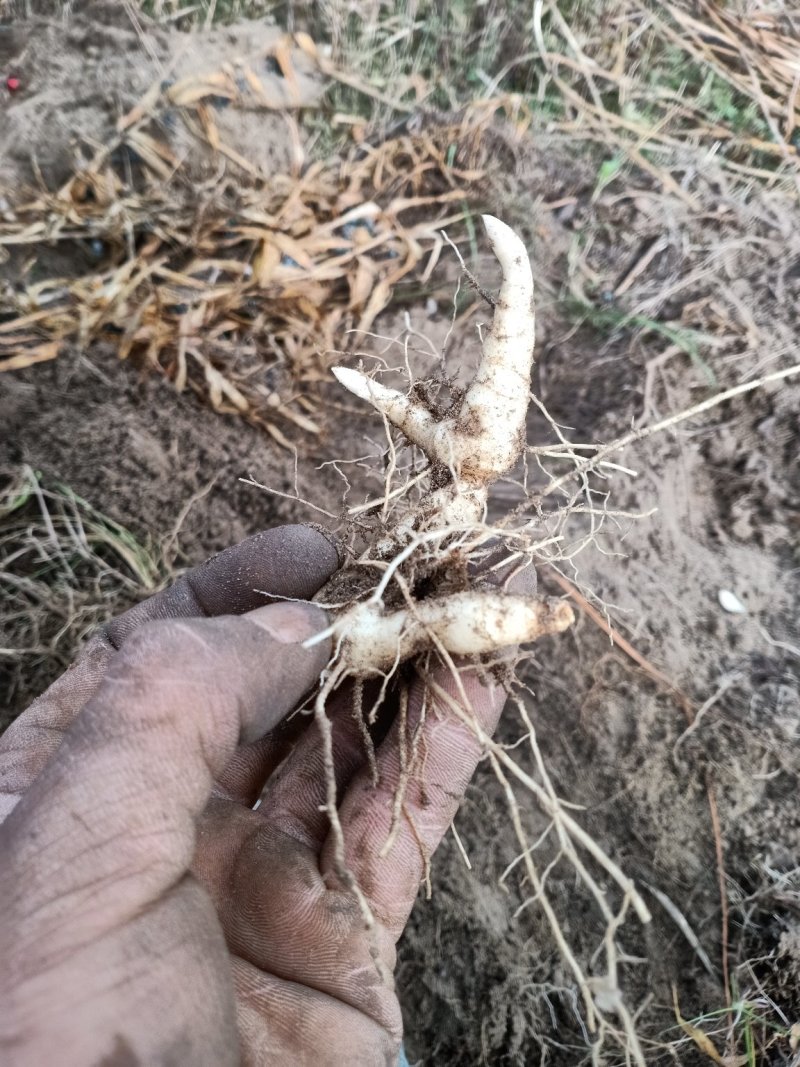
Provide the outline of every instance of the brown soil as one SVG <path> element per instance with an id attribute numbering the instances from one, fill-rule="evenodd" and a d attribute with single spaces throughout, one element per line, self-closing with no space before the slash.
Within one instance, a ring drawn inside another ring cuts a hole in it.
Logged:
<path id="1" fill-rule="evenodd" d="M 628 920 L 620 933 L 621 984 L 647 1046 L 647 1062 L 709 1063 L 674 1021 L 673 984 L 685 1019 L 722 1010 L 720 893 L 708 789 L 719 807 L 729 913 L 730 966 L 738 994 L 765 1023 L 751 1024 L 764 1064 L 792 1063 L 786 1032 L 800 1017 L 800 824 L 798 733 L 800 729 L 800 464 L 800 386 L 782 385 L 750 394 L 617 457 L 639 477 L 614 472 L 608 484 L 614 509 L 659 512 L 647 519 L 612 522 L 565 574 L 603 600 L 617 629 L 699 707 L 715 696 L 691 733 L 676 697 L 635 665 L 583 614 L 571 634 L 539 643 L 529 675 L 540 745 L 559 795 L 584 808 L 578 819 L 642 888 L 654 913 L 649 928 Z M 800 211 L 781 191 L 738 193 L 708 169 L 692 179 L 705 210 L 698 216 L 647 186 L 631 192 L 615 184 L 593 202 L 594 171 L 567 144 L 541 136 L 515 180 L 508 211 L 521 211 L 534 252 L 539 296 L 539 354 L 535 386 L 555 420 L 583 441 L 611 439 L 643 415 L 650 420 L 710 396 L 709 368 L 719 389 L 773 367 L 796 344 L 800 290 Z M 183 558 L 191 563 L 265 525 L 314 518 L 302 505 L 241 484 L 243 475 L 338 512 L 344 482 L 323 459 L 375 456 L 373 462 L 347 468 L 353 500 L 380 482 L 380 430 L 353 406 L 331 414 L 327 440 L 297 461 L 239 419 L 220 417 L 98 350 L 0 380 L 1 466 L 23 462 L 56 476 L 139 536 L 167 536 L 192 497 L 214 482 L 179 527 Z M 471 785 L 456 824 L 473 866 L 468 872 L 451 837 L 433 862 L 433 899 L 418 903 L 401 947 L 399 974 L 410 1060 L 432 1065 L 545 1063 L 565 1067 L 591 1060 L 574 987 L 535 903 L 515 914 L 530 894 L 517 867 L 501 885 L 499 875 L 518 852 L 499 786 L 486 766 Z M 134 33 L 120 53 L 120 27 L 74 21 L 46 90 L 56 100 L 90 33 L 104 75 L 146 86 L 152 74 Z M 703 366 L 655 333 L 573 312 L 576 293 L 598 312 L 650 240 L 664 235 L 666 247 L 611 306 L 704 332 Z M 605 927 L 562 860 L 548 874 L 548 889 L 570 942 L 589 969 Z M 439 348 L 449 327 L 444 299 L 438 315 L 411 307 L 410 322 Z M 472 319 L 457 328 L 448 348 L 450 370 L 469 365 L 476 350 Z M 711 975 L 652 888 L 665 895 L 684 916 L 710 958 Z M 743 616 L 724 613 L 717 595 L 727 588 L 749 609 Z M 545 818 L 528 801 L 523 819 L 533 839 L 546 828 Z M 522 731 L 511 711 L 500 728 L 503 741 L 516 742 Z M 386 315 L 377 328 L 385 337 L 402 333 L 403 317 Z M 437 362 L 418 341 L 412 362 L 420 374 Z M 26 169 L 28 159 L 1 152 L 8 125 L 0 135 L 1 167 Z M 722 1051 L 727 1022 L 720 1016 L 705 1025 Z M 14 27 L 15 47 L 34 47 L 30 26 Z M 543 419 L 531 419 L 530 440 L 551 440 Z M 588 249 L 576 269 L 568 254 L 577 239 Z M 68 138 L 47 159 L 58 175 Z M 86 131 L 78 109 L 63 130 Z M 479 263 L 482 281 L 493 284 L 494 266 Z M 575 202 L 552 212 L 543 204 L 568 197 Z M 539 857 L 540 870 L 555 856 L 545 843 Z M 57 142 L 48 134 L 36 142 L 44 154 Z M 512 486 L 498 492 L 497 508 L 515 495 Z M 29 680 L 31 692 L 47 683 L 47 672 Z M 608 1052 L 602 1063 L 625 1063 L 623 1054 Z"/>

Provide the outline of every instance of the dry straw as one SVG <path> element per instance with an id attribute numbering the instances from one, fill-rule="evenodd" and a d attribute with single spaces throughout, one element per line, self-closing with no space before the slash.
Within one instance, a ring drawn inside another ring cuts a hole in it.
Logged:
<path id="1" fill-rule="evenodd" d="M 663 190 L 695 211 L 703 210 L 699 198 L 686 185 L 681 172 L 692 168 L 686 151 L 697 147 L 709 153 L 735 178 L 773 184 L 787 177 L 800 196 L 800 159 L 797 132 L 800 115 L 800 57 L 796 16 L 771 14 L 747 4 L 723 6 L 711 0 L 694 3 L 657 0 L 613 3 L 578 24 L 578 12 L 568 19 L 555 0 L 534 0 L 532 24 L 540 97 L 553 87 L 564 106 L 565 117 L 550 124 L 574 139 L 597 142 L 653 179 Z M 701 96 L 707 88 L 712 94 L 710 78 L 729 90 L 728 106 L 720 110 Z"/>
<path id="2" fill-rule="evenodd" d="M 299 130 L 289 111 L 284 115 L 296 147 L 294 172 L 263 176 L 222 140 L 215 116 L 217 106 L 275 109 L 257 78 L 222 71 L 151 90 L 118 124 L 115 136 L 96 151 L 92 160 L 59 189 L 16 199 L 0 218 L 0 256 L 57 246 L 96 249 L 101 261 L 75 276 L 26 277 L 0 295 L 0 370 L 16 370 L 56 358 L 70 346 L 109 341 L 117 354 L 205 396 L 216 411 L 244 415 L 285 444 L 287 432 L 318 433 L 313 391 L 346 329 L 367 330 L 389 302 L 395 285 L 415 272 L 425 282 L 443 246 L 439 228 L 463 221 L 467 194 L 479 190 L 485 177 L 482 135 L 494 109 L 474 108 L 450 122 L 372 142 L 361 136 L 343 158 L 302 164 Z M 198 188 L 191 158 L 180 158 L 160 132 L 175 122 L 177 115 L 206 159 L 224 161 L 217 178 Z M 274 47 L 274 56 L 290 86 L 301 49 L 284 39 Z M 301 38 L 303 55 L 318 56 L 310 40 Z"/>

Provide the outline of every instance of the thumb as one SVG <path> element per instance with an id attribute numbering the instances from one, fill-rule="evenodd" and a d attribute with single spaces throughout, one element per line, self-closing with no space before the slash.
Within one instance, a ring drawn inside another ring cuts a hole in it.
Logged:
<path id="1" fill-rule="evenodd" d="M 282 719 L 315 683 L 330 654 L 326 643 L 305 650 L 300 642 L 326 626 L 325 614 L 314 606 L 284 603 L 266 606 L 239 617 L 153 622 L 135 633 L 111 662 L 103 682 L 68 730 L 56 756 L 37 779 L 0 830 L 0 850 L 4 856 L 0 898 L 12 905 L 18 934 L 24 939 L 26 931 L 38 941 L 53 934 L 79 944 L 129 920 L 179 881 L 190 866 L 195 846 L 195 819 L 208 802 L 214 779 L 229 761 L 238 744 L 260 738 Z M 53 951 L 69 949 L 63 943 Z"/>

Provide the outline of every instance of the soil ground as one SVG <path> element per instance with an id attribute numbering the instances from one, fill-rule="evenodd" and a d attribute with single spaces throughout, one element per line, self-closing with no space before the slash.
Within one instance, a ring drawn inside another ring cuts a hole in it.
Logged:
<path id="1" fill-rule="evenodd" d="M 720 1050 L 746 1055 L 752 1038 L 760 1058 L 725 1062 L 795 1063 L 790 1030 L 800 1019 L 800 624 L 800 385 L 780 384 L 747 395 L 625 451 L 617 460 L 638 475 L 610 471 L 608 486 L 614 510 L 656 514 L 612 521 L 563 573 L 605 605 L 616 629 L 702 711 L 690 732 L 677 696 L 631 660 L 583 613 L 571 633 L 538 644 L 526 676 L 541 750 L 559 796 L 581 807 L 578 819 L 644 891 L 654 917 L 646 929 L 628 919 L 619 937 L 622 985 L 651 1063 L 705 1064 L 711 1060 L 676 1023 L 673 989 L 685 1019 L 700 1019 Z M 800 209 L 781 189 L 733 191 L 711 161 L 690 180 L 703 210 L 693 211 L 646 180 L 596 193 L 596 165 L 578 158 L 568 140 L 540 133 L 526 148 L 505 193 L 532 246 L 538 292 L 538 356 L 534 388 L 552 416 L 577 441 L 611 440 L 637 420 L 652 421 L 774 367 L 797 345 L 800 290 Z M 366 415 L 331 413 L 324 437 L 294 456 L 234 416 L 222 416 L 96 348 L 0 379 L 0 467 L 26 464 L 66 484 L 139 537 L 157 541 L 178 526 L 182 560 L 190 564 L 266 525 L 314 518 L 303 505 L 241 483 L 244 476 L 337 511 L 343 482 L 327 461 L 374 454 L 382 431 Z M 434 862 L 432 899 L 420 899 L 402 943 L 398 970 L 410 1060 L 426 1064 L 575 1064 L 592 1060 L 575 989 L 518 867 L 499 880 L 519 850 L 496 778 L 482 767 L 455 821 L 473 869 L 448 836 Z M 12 106 L 35 114 L 66 93 L 90 35 L 99 67 L 122 82 L 144 64 L 139 91 L 150 73 L 135 34 L 86 24 L 76 15 L 48 84 L 47 100 L 23 99 Z M 548 889 L 569 940 L 588 967 L 606 927 L 561 860 L 548 873 Z M 621 325 L 615 309 L 678 322 L 705 337 L 701 357 L 641 326 Z M 730 961 L 736 1007 L 732 1028 L 723 1010 L 721 893 L 712 814 L 719 814 Z M 444 299 L 436 313 L 423 303 L 408 309 L 409 323 L 440 349 L 451 326 Z M 473 323 L 458 323 L 446 349 L 452 372 L 477 352 Z M 49 138 L 50 122 L 30 126 L 57 181 L 66 148 Z M 626 288 L 619 283 L 656 238 L 664 246 Z M 13 697 L 16 710 L 50 679 L 46 665 Z M 401 336 L 407 320 L 391 310 L 375 326 L 384 337 Z M 27 159 L 6 153 L 2 176 L 28 180 Z M 533 839 L 546 828 L 546 818 L 528 803 L 522 817 Z M 598 298 L 593 316 L 573 308 L 590 279 Z M 509 710 L 500 737 L 513 745 L 524 731 Z M 720 606 L 720 590 L 734 592 L 747 611 L 731 615 Z M 37 23 L 14 26 L 13 49 L 31 42 Z M 553 440 L 543 418 L 531 418 L 530 441 Z M 376 474 L 354 466 L 353 500 Z M 497 278 L 488 257 L 475 268 L 489 288 Z M 81 111 L 83 136 L 99 118 L 90 102 Z M 511 484 L 495 495 L 498 510 L 515 497 Z M 611 1044 L 603 1054 L 603 1064 L 626 1062 Z M 554 594 L 560 591 L 545 567 L 539 581 Z M 9 107 L 3 136 L 22 118 Z M 542 846 L 540 869 L 557 857 Z M 415 370 L 431 358 L 411 351 Z"/>

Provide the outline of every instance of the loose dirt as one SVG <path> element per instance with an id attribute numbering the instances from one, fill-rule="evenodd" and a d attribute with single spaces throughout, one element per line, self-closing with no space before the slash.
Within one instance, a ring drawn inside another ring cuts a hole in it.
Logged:
<path id="1" fill-rule="evenodd" d="M 800 653 L 800 464 L 800 387 L 786 384 L 750 394 L 615 457 L 632 474 L 609 470 L 610 509 L 629 512 L 659 511 L 647 519 L 610 518 L 599 537 L 563 573 L 598 597 L 618 631 L 701 710 L 691 729 L 676 694 L 633 663 L 585 614 L 570 634 L 540 642 L 526 677 L 541 749 L 559 796 L 583 808 L 575 816 L 642 888 L 654 915 L 649 928 L 628 921 L 620 935 L 620 982 L 643 1038 L 648 1063 L 706 1064 L 710 1061 L 675 1021 L 673 986 L 684 1019 L 703 1017 L 719 1051 L 725 1048 L 721 897 L 712 812 L 719 811 L 730 967 L 738 1008 L 738 1052 L 749 1026 L 766 1065 L 792 1063 L 788 1031 L 800 1018 Z M 640 181 L 634 190 L 615 184 L 596 197 L 596 171 L 565 142 L 542 136 L 530 146 L 508 193 L 508 212 L 519 212 L 533 251 L 538 292 L 538 359 L 534 387 L 553 417 L 577 441 L 606 440 L 775 366 L 796 345 L 800 291 L 800 212 L 785 192 L 731 189 L 710 166 L 693 179 L 705 210 L 697 215 Z M 27 463 L 61 480 L 140 537 L 167 537 L 177 524 L 184 562 L 191 563 L 268 524 L 317 519 L 295 495 L 338 514 L 346 481 L 326 460 L 373 457 L 345 468 L 352 502 L 381 482 L 382 430 L 353 404 L 331 412 L 325 436 L 294 455 L 236 417 L 222 417 L 98 349 L 0 379 L 1 466 Z M 499 881 L 518 851 L 498 782 L 484 766 L 471 786 L 455 822 L 473 869 L 448 836 L 433 864 L 433 896 L 418 903 L 401 946 L 398 979 L 406 1020 L 409 1059 L 430 1065 L 543 1063 L 567 1066 L 591 1060 L 576 993 L 518 865 Z M 241 50 L 251 28 L 194 38 L 149 35 L 158 63 L 135 31 L 109 16 L 64 27 L 22 22 L 1 38 L 3 63 L 17 56 L 32 96 L 8 106 L 0 124 L 0 175 L 31 182 L 33 154 L 49 181 L 69 172 L 74 137 L 95 138 L 150 83 L 155 68 L 228 44 Z M 444 340 L 452 372 L 474 360 L 480 307 L 450 330 L 445 294 L 436 309 L 416 305 L 378 320 L 377 333 L 409 344 L 415 372 L 434 369 Z M 589 969 L 606 924 L 576 888 L 574 875 L 545 842 L 537 858 L 552 899 L 570 943 Z M 641 325 L 622 321 L 630 313 L 701 334 L 699 348 Z M 247 138 L 272 166 L 282 149 L 272 124 Z M 523 819 L 533 840 L 547 828 L 546 818 L 528 804 Z M 628 285 L 621 284 L 655 239 L 664 247 Z M 513 745 L 523 732 L 513 710 L 501 725 L 501 738 Z M 747 612 L 728 615 L 719 604 L 719 591 L 733 591 Z M 530 441 L 552 441 L 546 422 L 531 416 Z M 482 258 L 473 266 L 487 287 L 495 284 L 494 266 Z M 288 496 L 273 497 L 238 480 L 249 475 Z M 501 488 L 493 504 L 498 510 L 518 498 L 512 485 Z M 30 680 L 28 695 L 48 681 L 46 672 Z M 539 581 L 554 593 L 560 591 L 543 568 Z M 623 1055 L 608 1051 L 602 1063 L 623 1063 Z M 522 765 L 533 769 L 532 756 L 516 750 Z M 364 351 L 388 350 L 365 338 Z"/>

